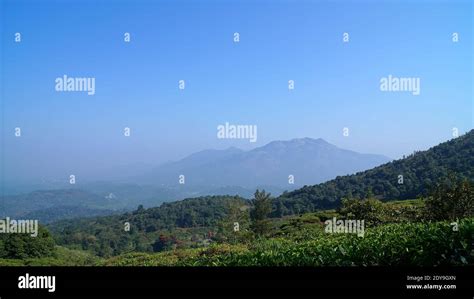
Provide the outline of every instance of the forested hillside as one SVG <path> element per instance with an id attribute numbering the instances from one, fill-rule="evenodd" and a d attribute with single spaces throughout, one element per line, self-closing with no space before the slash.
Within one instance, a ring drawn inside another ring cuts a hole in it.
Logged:
<path id="1" fill-rule="evenodd" d="M 169 240 L 168 245 L 181 245 L 186 246 L 186 241 L 197 243 L 210 237 L 209 232 L 225 217 L 235 209 L 242 211 L 248 209 L 249 202 L 237 196 L 209 196 L 189 199 L 170 203 L 163 203 L 160 207 L 145 209 L 141 206 L 135 211 L 119 215 L 112 216 L 59 221 L 48 226 L 55 236 L 58 244 L 63 245 L 76 245 L 76 249 L 89 250 L 101 256 L 107 256 L 132 251 L 153 251 L 155 242 L 161 237 Z"/>
<path id="2" fill-rule="evenodd" d="M 435 184 L 447 177 L 449 173 L 455 173 L 458 177 L 474 180 L 474 129 L 466 134 L 455 139 L 440 144 L 425 151 L 417 152 L 405 158 L 393 161 L 372 169 L 352 175 L 342 176 L 321 184 L 310 186 L 305 186 L 300 189 L 285 193 L 276 200 L 273 215 L 278 217 L 284 215 L 295 214 L 314 211 L 320 209 L 334 208 L 338 206 L 342 198 L 365 198 L 372 195 L 382 200 L 408 199 L 426 195 Z"/>

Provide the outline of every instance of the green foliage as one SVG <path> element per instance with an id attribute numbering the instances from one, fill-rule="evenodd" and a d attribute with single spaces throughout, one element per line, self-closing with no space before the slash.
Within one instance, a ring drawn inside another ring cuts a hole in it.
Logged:
<path id="1" fill-rule="evenodd" d="M 3 266 L 11 266 L 15 267 L 19 266 L 23 266 L 25 265 L 24 260 L 16 259 L 6 259 L 0 258 L 0 267 Z"/>
<path id="2" fill-rule="evenodd" d="M 153 245 L 153 251 L 156 252 L 164 251 L 172 249 L 176 245 L 178 241 L 177 240 L 174 236 L 168 236 L 161 234 L 160 235 L 158 239 L 157 239 Z"/>
<path id="3" fill-rule="evenodd" d="M 252 201 L 252 208 L 250 214 L 251 222 L 252 220 L 251 227 L 252 231 L 257 235 L 262 236 L 269 232 L 269 222 L 267 218 L 271 211 L 272 207 L 271 194 L 269 193 L 267 194 L 264 189 L 263 191 L 256 190 L 254 197 Z"/>
<path id="4" fill-rule="evenodd" d="M 187 250 L 166 252 L 153 255 L 147 254 L 134 254 L 115 257 L 106 261 L 106 265 L 121 265 L 140 266 L 145 265 L 160 266 L 164 265 L 169 266 L 369 266 L 373 265 L 384 266 L 433 266 L 474 264 L 473 244 L 474 236 L 474 219 L 470 218 L 460 222 L 458 231 L 454 231 L 448 222 L 428 223 L 406 223 L 383 225 L 367 230 L 364 238 L 351 234 L 317 234 L 314 239 L 296 242 L 285 238 L 261 239 L 248 246 L 238 246 L 225 244 L 212 246 L 206 249 Z"/>
<path id="5" fill-rule="evenodd" d="M 342 199 L 342 207 L 337 211 L 347 219 L 353 219 L 364 220 L 366 225 L 370 226 L 377 225 L 381 224 L 383 222 L 384 212 L 384 207 L 381 201 L 374 198 L 369 198 L 364 200 L 352 199 Z"/>
<path id="6" fill-rule="evenodd" d="M 250 219 L 249 206 L 241 204 L 235 201 L 228 201 L 228 212 L 227 216 L 217 223 L 217 232 L 214 238 L 215 241 L 222 243 L 230 243 L 234 244 L 239 243 L 245 243 L 251 241 L 252 237 L 250 230 Z M 237 230 L 235 229 L 237 224 Z"/>
<path id="7" fill-rule="evenodd" d="M 68 249 L 63 247 L 56 246 L 54 253 L 51 256 L 47 257 L 27 258 L 23 259 L 0 259 L 0 266 L 88 266 L 97 265 L 101 259 L 89 253 L 83 251 L 73 250 Z"/>
<path id="8" fill-rule="evenodd" d="M 176 250 L 157 253 L 153 254 L 143 253 L 132 253 L 110 258 L 102 262 L 101 265 L 108 266 L 195 266 L 207 264 L 208 265 L 217 265 L 211 260 L 214 258 L 218 259 L 222 256 L 240 254 L 248 251 L 247 247 L 243 245 L 220 244 L 218 245 L 214 244 L 206 248 L 190 249 Z"/>
<path id="9" fill-rule="evenodd" d="M 274 226 L 272 231 L 270 234 L 271 237 L 282 237 L 293 240 L 297 241 L 306 240 L 312 239 L 323 231 L 323 222 L 319 216 L 319 215 L 323 213 L 310 213 L 297 216 L 291 216 L 281 220 L 273 220 Z M 331 215 L 331 218 L 336 215 L 339 216 L 339 214 L 333 212 L 326 214 L 326 216 Z"/>
<path id="10" fill-rule="evenodd" d="M 74 249 L 90 251 L 102 257 L 108 257 L 134 251 L 143 252 L 151 252 L 155 250 L 162 250 L 156 242 L 161 234 L 176 239 L 175 243 L 191 246 L 192 240 L 209 238 L 213 236 L 219 222 L 228 218 L 230 211 L 230 202 L 241 208 L 245 208 L 249 205 L 248 201 L 237 196 L 208 196 L 206 197 L 195 198 L 169 203 L 163 203 L 160 207 L 147 209 L 140 207 L 136 211 L 119 215 L 62 221 L 51 224 L 49 227 L 54 234 L 58 244 Z M 130 223 L 130 231 L 125 231 L 125 223 Z M 165 245 L 163 249 L 171 248 Z"/>
<path id="11" fill-rule="evenodd" d="M 372 265 L 399 266 L 433 266 L 474 264 L 474 218 L 460 219 L 458 231 L 453 230 L 449 222 L 406 222 L 405 218 L 413 221 L 421 218 L 409 218 L 425 208 L 422 200 L 412 200 L 383 203 L 374 199 L 361 201 L 347 200 L 342 210 L 345 215 L 339 214 L 335 211 L 324 211 L 270 220 L 267 238 L 248 238 L 245 243 L 239 240 L 232 244 L 213 243 L 206 247 L 188 248 L 179 245 L 179 241 L 175 236 L 189 233 L 189 228 L 176 228 L 167 233 L 162 232 L 154 240 L 149 238 L 156 232 L 150 232 L 142 235 L 144 239 L 134 246 L 148 242 L 151 252 L 154 246 L 157 253 L 129 252 L 106 259 L 97 258 L 93 252 L 57 247 L 50 254 L 25 257 L 0 257 L 0 265 L 6 266 L 35 265 L 103 265 L 132 266 L 368 266 Z M 367 219 L 383 220 L 385 222 L 371 228 L 366 228 L 364 237 L 360 237 L 355 234 L 325 233 L 322 219 L 340 218 L 349 215 L 366 215 Z M 239 208 L 236 204 L 236 216 L 229 216 L 231 221 L 247 213 L 248 206 L 244 205 Z M 227 215 L 233 215 L 231 206 L 235 203 L 226 203 Z M 5 248 L 5 239 L 1 239 L 0 248 Z M 203 228 L 198 234 L 204 234 L 210 228 Z M 388 218 L 398 223 L 385 224 Z M 167 248 L 156 248 L 158 242 Z M 141 214 L 146 215 L 148 210 L 141 210 Z M 216 223 L 225 223 L 224 219 Z M 98 240 L 91 240 L 91 245 Z M 411 211 L 407 214 L 404 209 Z M 197 230 L 190 234 L 195 235 Z"/>
<path id="12" fill-rule="evenodd" d="M 432 193 L 432 195 L 426 200 L 425 217 L 430 220 L 453 220 L 474 215 L 474 188 L 468 180 L 460 180 L 452 174 L 448 179 L 438 184 Z"/>
<path id="13" fill-rule="evenodd" d="M 323 222 L 334 217 L 340 216 L 339 215 L 339 213 L 335 210 L 321 210 L 323 211 L 318 211 L 311 214 L 318 218 L 319 218 L 321 222 Z"/>
<path id="14" fill-rule="evenodd" d="M 21 259 L 53 256 L 55 243 L 49 232 L 43 226 L 38 226 L 38 233 L 36 237 L 33 237 L 29 234 L 12 233 L 8 234 L 0 234 L 0 258 L 11 259 Z"/>
<path id="15" fill-rule="evenodd" d="M 414 200 L 410 200 L 396 201 L 388 202 L 384 203 L 384 213 L 383 222 L 386 223 L 415 222 L 418 222 L 424 220 L 424 215 L 423 211 L 424 207 L 424 201 L 421 199 Z"/>

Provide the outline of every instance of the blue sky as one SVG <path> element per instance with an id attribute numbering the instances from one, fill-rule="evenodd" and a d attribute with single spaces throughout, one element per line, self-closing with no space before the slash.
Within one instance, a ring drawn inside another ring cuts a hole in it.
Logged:
<path id="1" fill-rule="evenodd" d="M 141 162 L 151 164 L 177 159 L 202 149 L 235 146 L 246 149 L 263 145 L 271 141 L 303 137 L 322 138 L 341 147 L 367 153 L 382 154 L 394 158 L 433 146 L 451 138 L 452 128 L 457 126 L 462 134 L 473 127 L 472 1 L 190 1 L 19 1 L 3 0 L 1 5 L 2 47 L 2 84 L 4 175 L 14 178 L 28 176 L 54 178 L 75 172 L 89 175 L 99 169 Z M 384 93 L 379 90 L 379 79 L 391 75 L 402 77 L 420 77 L 422 94 L 414 96 L 409 93 Z M 60 93 L 55 91 L 55 79 L 65 74 L 72 77 L 96 77 L 96 95 L 88 96 L 84 93 Z M 216 126 L 226 123 L 258 125 L 258 141 L 216 139 Z M 14 127 L 22 127 L 22 138 L 14 137 Z M 186 90 L 178 90 L 178 80 L 186 80 Z M 131 43 L 125 43 L 122 38 L 125 32 L 131 33 Z M 233 43 L 233 32 L 240 32 L 240 43 Z M 452 32 L 459 32 L 459 43 L 452 43 Z M 15 32 L 23 34 L 21 43 L 14 43 Z M 349 43 L 342 43 L 343 32 L 351 34 Z M 123 136 L 123 127 L 131 127 L 131 137 Z M 288 91 L 288 80 L 295 80 L 295 90 Z M 342 135 L 342 127 L 350 128 L 349 138 Z"/>

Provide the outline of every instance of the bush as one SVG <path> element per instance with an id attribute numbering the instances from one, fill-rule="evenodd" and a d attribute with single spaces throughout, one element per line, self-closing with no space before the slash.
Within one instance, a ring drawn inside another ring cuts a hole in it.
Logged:
<path id="1" fill-rule="evenodd" d="M 364 220 L 368 226 L 372 226 L 381 224 L 384 220 L 385 211 L 384 206 L 382 202 L 374 198 L 364 199 L 366 200 L 352 199 L 342 199 L 342 206 L 338 212 L 347 219 L 355 219 Z"/>
<path id="2" fill-rule="evenodd" d="M 468 217 L 474 215 L 474 189 L 468 180 L 459 181 L 452 174 L 449 179 L 437 185 L 431 195 L 426 201 L 425 210 L 425 218 L 429 220 L 439 221 L 440 220 L 454 220 L 460 218 Z"/>
<path id="3" fill-rule="evenodd" d="M 27 234 L 19 234 L 15 233 L 9 234 L 0 234 L 0 258 L 11 259 L 23 259 L 30 258 L 49 257 L 54 255 L 55 243 L 49 232 L 43 226 L 38 226 L 38 234 L 35 238 Z"/>
<path id="4" fill-rule="evenodd" d="M 474 234 L 474 218 L 462 220 L 459 224 L 459 231 L 454 231 L 449 222 L 425 223 L 409 223 L 382 225 L 366 231 L 365 237 L 361 238 L 354 234 L 316 234 L 314 239 L 303 241 L 290 240 L 285 238 L 261 239 L 249 246 L 221 244 L 212 246 L 206 249 L 183 250 L 154 254 L 134 254 L 117 257 L 107 261 L 106 265 L 129 265 L 209 266 L 375 266 L 379 265 L 388 266 L 426 266 L 474 264 L 474 252 L 473 248 Z"/>

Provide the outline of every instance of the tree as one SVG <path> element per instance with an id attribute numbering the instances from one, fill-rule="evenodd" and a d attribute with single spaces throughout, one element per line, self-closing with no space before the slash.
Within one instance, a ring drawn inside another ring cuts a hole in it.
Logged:
<path id="1" fill-rule="evenodd" d="M 0 237 L 0 258 L 24 259 L 29 258 L 33 258 L 48 257 L 54 255 L 55 246 L 55 242 L 47 229 L 39 225 L 38 230 L 38 235 L 34 238 L 28 234 L 21 234 L 17 233 L 7 234 L 3 234 Z"/>
<path id="2" fill-rule="evenodd" d="M 140 213 L 144 211 L 145 210 L 143 206 L 143 205 L 140 204 L 137 208 L 136 213 Z"/>
<path id="3" fill-rule="evenodd" d="M 288 211 L 281 200 L 277 200 L 275 206 L 275 212 L 273 214 L 275 217 L 280 218 L 286 215 L 287 211 Z"/>
<path id="4" fill-rule="evenodd" d="M 384 208 L 382 202 L 374 198 L 369 198 L 364 200 L 354 199 L 342 199 L 342 207 L 337 211 L 347 219 L 353 219 L 364 220 L 367 225 L 377 225 L 383 223 L 384 212 Z"/>
<path id="5" fill-rule="evenodd" d="M 164 251 L 172 249 L 174 244 L 176 243 L 176 239 L 173 236 L 169 237 L 162 234 L 161 233 L 158 239 L 157 239 L 153 245 L 153 251 L 156 252 Z"/>
<path id="6" fill-rule="evenodd" d="M 218 242 L 225 243 L 223 242 L 232 243 L 242 243 L 248 241 L 249 213 L 247 204 L 239 200 L 239 198 L 235 198 L 228 201 L 226 209 L 226 217 L 217 222 L 217 233 L 213 239 Z"/>
<path id="7" fill-rule="evenodd" d="M 252 201 L 252 209 L 250 213 L 251 221 L 251 228 L 254 233 L 258 235 L 265 235 L 269 230 L 269 222 L 267 218 L 268 214 L 271 212 L 272 206 L 271 194 L 265 192 L 265 190 L 260 191 L 257 189 L 254 195 L 254 199 Z"/>
<path id="8" fill-rule="evenodd" d="M 367 189 L 365 196 L 366 199 L 368 200 L 375 199 L 375 197 L 372 186 L 369 186 Z M 350 196 L 349 198 L 351 198 Z"/>
<path id="9" fill-rule="evenodd" d="M 438 184 L 436 186 L 426 201 L 425 208 L 425 216 L 427 219 L 436 221 L 443 220 L 454 220 L 474 215 L 474 189 L 471 183 L 467 180 L 461 180 L 451 173 L 445 181 Z"/>

